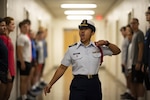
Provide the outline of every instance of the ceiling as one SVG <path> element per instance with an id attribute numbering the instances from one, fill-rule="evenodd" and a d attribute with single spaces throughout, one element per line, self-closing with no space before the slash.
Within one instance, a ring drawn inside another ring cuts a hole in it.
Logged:
<path id="1" fill-rule="evenodd" d="M 64 13 L 65 10 L 70 10 L 68 9 L 60 8 L 60 5 L 65 3 L 66 4 L 73 4 L 71 3 L 76 4 L 87 4 L 92 3 L 97 4 L 97 8 L 91 9 L 87 9 L 90 10 L 94 10 L 95 12 L 94 18 L 96 18 L 96 16 L 100 16 L 104 17 L 107 13 L 118 0 L 39 0 L 40 2 L 44 4 L 44 5 L 52 15 L 56 18 L 65 18 L 66 16 Z"/>

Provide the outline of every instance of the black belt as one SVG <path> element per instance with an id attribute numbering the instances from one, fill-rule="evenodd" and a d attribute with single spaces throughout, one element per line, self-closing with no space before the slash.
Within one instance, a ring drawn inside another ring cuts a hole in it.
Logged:
<path id="1" fill-rule="evenodd" d="M 74 75 L 75 78 L 88 78 L 86 79 L 98 78 L 98 74 L 94 74 L 96 75 Z"/>

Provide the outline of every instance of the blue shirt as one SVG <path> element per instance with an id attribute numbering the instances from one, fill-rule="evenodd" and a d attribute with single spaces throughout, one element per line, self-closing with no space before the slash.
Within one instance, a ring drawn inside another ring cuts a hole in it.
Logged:
<path id="1" fill-rule="evenodd" d="M 32 59 L 36 60 L 34 59 L 36 59 L 36 45 L 34 40 L 31 40 L 32 50 Z"/>
<path id="2" fill-rule="evenodd" d="M 79 74 L 83 75 L 96 74 L 98 73 L 99 67 L 101 61 L 100 60 L 102 55 L 99 49 L 95 44 L 94 42 L 90 42 L 89 45 L 85 46 L 80 42 L 79 42 L 75 44 L 69 47 L 69 48 L 61 62 L 61 64 L 65 66 L 69 66 L 72 65 L 72 67 L 73 75 L 77 75 Z M 111 55 L 113 54 L 111 50 L 107 47 L 105 46 L 101 46 L 101 48 L 103 52 L 103 56 L 107 55 Z"/>

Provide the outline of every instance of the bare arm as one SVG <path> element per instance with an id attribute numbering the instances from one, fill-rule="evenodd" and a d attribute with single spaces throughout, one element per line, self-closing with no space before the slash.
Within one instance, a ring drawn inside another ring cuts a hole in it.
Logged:
<path id="1" fill-rule="evenodd" d="M 138 61 L 137 59 L 138 63 L 140 63 L 142 62 L 143 54 L 143 48 L 144 46 L 142 42 L 138 44 L 139 51 L 138 54 Z"/>
<path id="2" fill-rule="evenodd" d="M 57 70 L 56 71 L 53 77 L 49 83 L 45 88 L 44 91 L 46 96 L 46 93 L 49 93 L 51 88 L 56 81 L 64 74 L 68 67 L 61 64 Z"/>
<path id="3" fill-rule="evenodd" d="M 96 42 L 96 45 L 99 46 L 105 45 L 108 46 L 113 53 L 113 55 L 116 55 L 120 53 L 121 51 L 117 46 L 113 44 L 108 42 L 109 41 L 103 40 L 98 40 L 100 41 Z"/>
<path id="4" fill-rule="evenodd" d="M 138 55 L 136 66 L 136 70 L 140 70 L 141 65 L 143 56 L 143 49 L 144 45 L 141 41 L 138 45 L 139 50 Z"/>
<path id="5" fill-rule="evenodd" d="M 111 43 L 109 43 L 108 46 L 113 53 L 113 55 L 116 55 L 120 53 L 121 51 L 117 46 Z"/>

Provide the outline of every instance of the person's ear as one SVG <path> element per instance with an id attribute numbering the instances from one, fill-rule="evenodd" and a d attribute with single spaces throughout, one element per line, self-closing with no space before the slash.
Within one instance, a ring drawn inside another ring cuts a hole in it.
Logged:
<path id="1" fill-rule="evenodd" d="M 92 31 L 92 35 L 96 34 L 94 33 L 96 32 Z"/>

